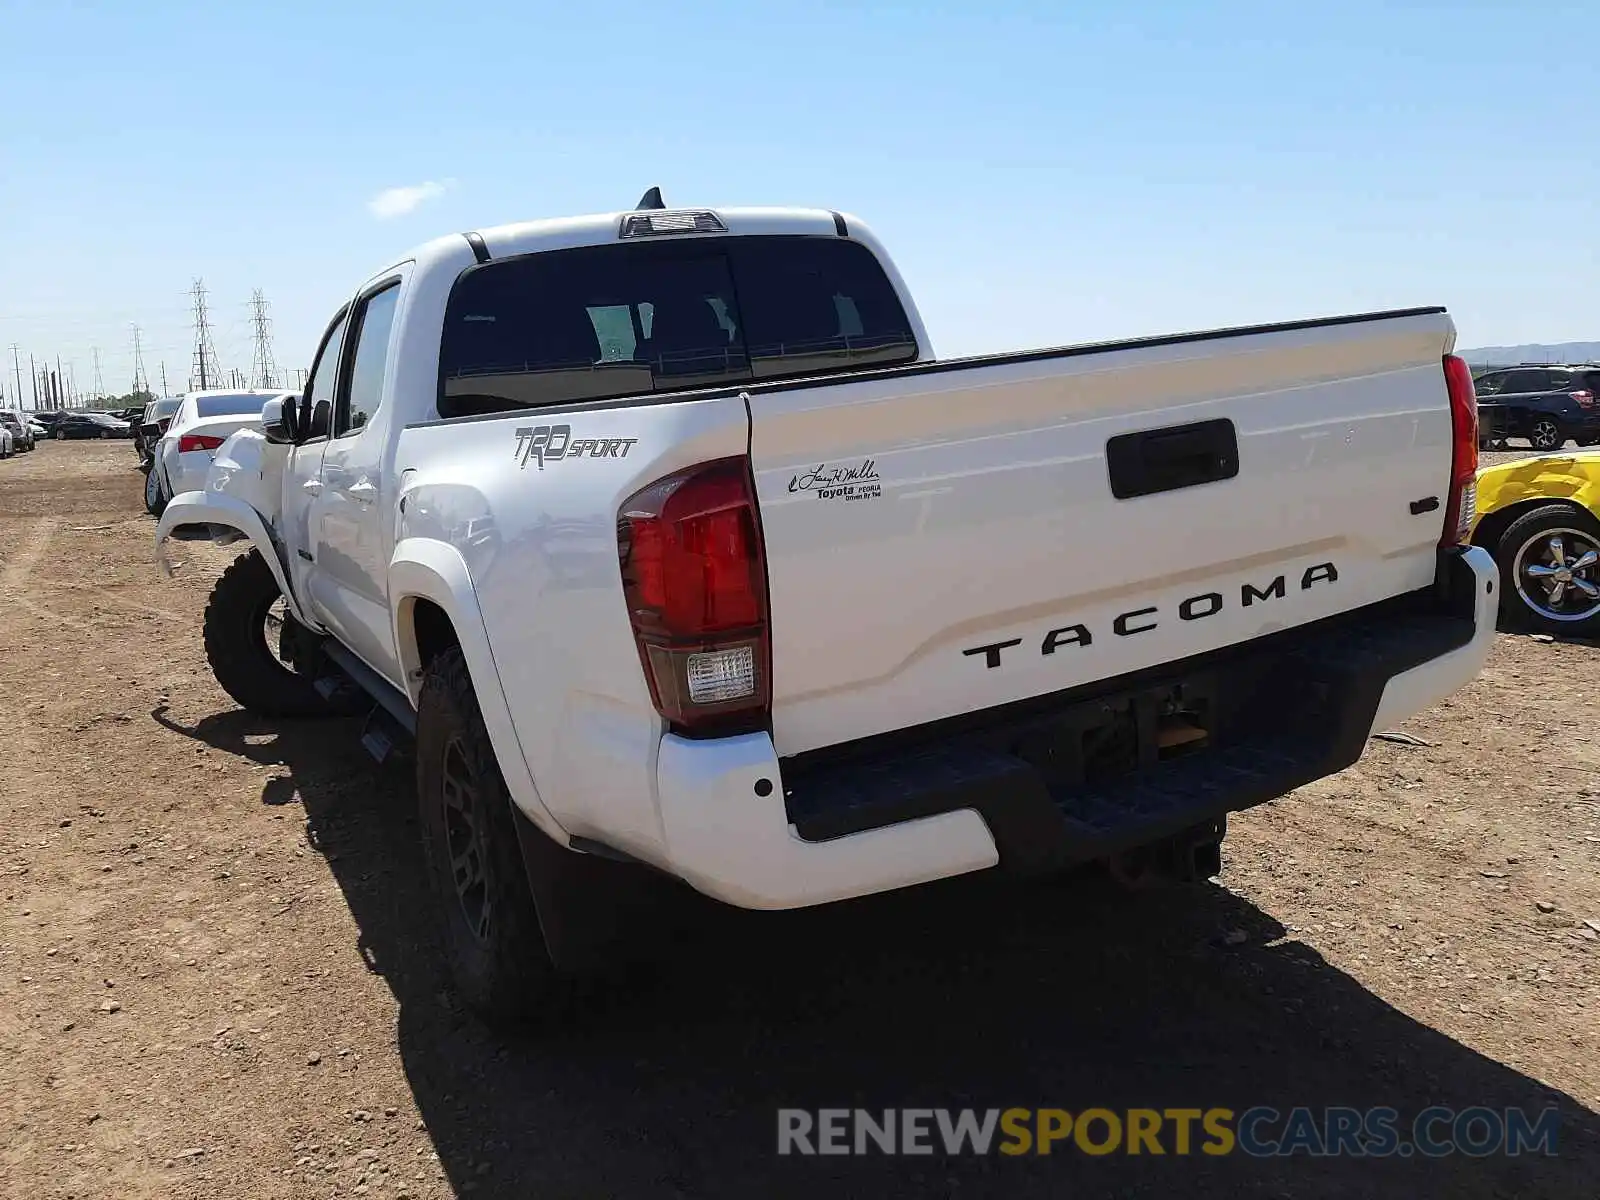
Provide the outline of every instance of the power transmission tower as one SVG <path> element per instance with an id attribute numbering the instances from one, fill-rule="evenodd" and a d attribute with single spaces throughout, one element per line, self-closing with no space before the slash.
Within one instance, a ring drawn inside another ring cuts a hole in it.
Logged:
<path id="1" fill-rule="evenodd" d="M 162 392 L 161 393 L 163 397 L 169 395 L 167 378 L 165 370 L 164 359 L 160 364 L 160 372 Z"/>
<path id="2" fill-rule="evenodd" d="M 104 396 L 104 387 L 100 359 L 100 353 L 98 347 L 92 347 L 94 380 L 94 397 L 98 400 Z"/>
<path id="3" fill-rule="evenodd" d="M 257 387 L 272 388 L 277 387 L 277 368 L 274 360 L 269 306 L 260 289 L 255 289 L 251 301 L 254 346 L 252 359 L 250 384 Z"/>
<path id="4" fill-rule="evenodd" d="M 196 279 L 192 288 L 195 340 L 190 383 L 201 391 L 221 383 L 221 372 L 219 367 L 206 305 L 206 290 L 202 279 Z"/>
<path id="5" fill-rule="evenodd" d="M 148 382 L 142 357 L 141 332 L 139 325 L 135 324 L 131 326 L 133 341 L 134 367 L 133 392 L 148 392 Z"/>
<path id="6" fill-rule="evenodd" d="M 15 408 L 22 409 L 22 385 L 20 368 L 19 347 L 15 342 L 10 345 L 13 354 L 15 383 L 16 388 L 15 395 Z"/>

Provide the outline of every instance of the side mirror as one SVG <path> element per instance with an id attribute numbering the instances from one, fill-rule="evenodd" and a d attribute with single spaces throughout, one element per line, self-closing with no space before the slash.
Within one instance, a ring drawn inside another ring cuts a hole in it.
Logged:
<path id="1" fill-rule="evenodd" d="M 301 440 L 298 428 L 300 415 L 296 396 L 273 397 L 262 407 L 261 418 L 264 436 L 270 444 L 296 444 Z"/>

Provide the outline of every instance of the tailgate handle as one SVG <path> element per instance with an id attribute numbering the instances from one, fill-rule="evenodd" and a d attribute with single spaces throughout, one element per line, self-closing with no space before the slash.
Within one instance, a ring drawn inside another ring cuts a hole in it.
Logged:
<path id="1" fill-rule="evenodd" d="M 1126 499 L 1172 491 L 1233 478 L 1239 473 L 1237 437 L 1233 422 L 1226 418 L 1115 436 L 1105 444 L 1110 487 L 1115 498 Z"/>

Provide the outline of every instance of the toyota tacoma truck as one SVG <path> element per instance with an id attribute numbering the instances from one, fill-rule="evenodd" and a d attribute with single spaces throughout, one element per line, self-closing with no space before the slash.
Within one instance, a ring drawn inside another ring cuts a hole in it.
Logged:
<path id="1" fill-rule="evenodd" d="M 1041 873 L 1099 860 L 1127 875 L 1198 879 L 1217 874 L 1226 817 L 1351 765 L 1370 736 L 1445 698 L 1479 672 L 1494 634 L 1498 578 L 1490 553 L 1464 543 L 1473 519 L 1477 434 L 1474 389 L 1445 309 L 1423 308 L 956 359 L 937 359 L 910 291 L 877 237 L 854 215 L 797 209 L 668 209 L 653 188 L 634 210 L 441 236 L 379 270 L 331 318 L 301 395 L 267 402 L 262 424 L 220 447 L 204 488 L 172 497 L 157 527 L 158 559 L 171 570 L 175 540 L 250 543 L 214 586 L 203 640 L 219 683 L 245 709 L 280 718 L 366 706 L 368 747 L 413 754 L 422 832 L 452 973 L 463 998 L 489 1016 L 522 1015 L 608 954 L 636 896 L 676 880 L 727 904 L 763 910 L 816 905 L 993 868 Z"/>

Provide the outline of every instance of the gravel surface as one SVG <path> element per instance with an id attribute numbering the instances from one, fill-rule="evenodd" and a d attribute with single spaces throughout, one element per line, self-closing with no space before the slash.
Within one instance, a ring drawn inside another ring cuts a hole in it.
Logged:
<path id="1" fill-rule="evenodd" d="M 496 1037 L 463 1014 L 443 979 L 430 928 L 406 773 L 371 766 L 349 721 L 272 725 L 237 712 L 206 671 L 197 626 L 206 590 L 229 553 L 205 546 L 175 583 L 158 576 L 129 445 L 67 442 L 0 464 L 0 785 L 7 835 L 0 862 L 0 1194 L 9 1197 L 863 1196 L 1592 1197 L 1600 1177 L 1600 745 L 1591 733 L 1600 692 L 1600 650 L 1503 635 L 1482 678 L 1341 773 L 1234 821 L 1219 885 L 1125 894 L 1091 875 L 1025 886 L 979 877 L 817 912 L 751 915 L 690 903 L 677 956 L 560 1027 Z M 1558 1156 L 1382 1160 L 1110 1157 L 779 1159 L 774 1153 L 778 1106 L 1392 1106 L 1408 1114 L 1432 1104 L 1560 1107 Z"/>

